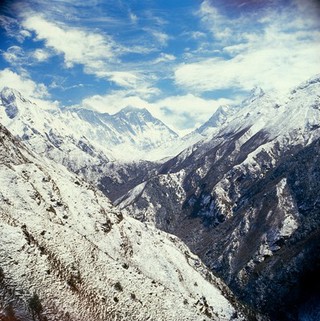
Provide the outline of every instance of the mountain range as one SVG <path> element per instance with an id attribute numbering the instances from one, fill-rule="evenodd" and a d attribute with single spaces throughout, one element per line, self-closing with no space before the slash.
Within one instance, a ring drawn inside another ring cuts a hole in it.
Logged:
<path id="1" fill-rule="evenodd" d="M 115 209 L 105 196 L 95 188 L 67 170 L 64 166 L 32 152 L 1 125 L 0 130 L 0 200 L 0 223 L 1 229 L 0 240 L 0 319 L 6 321 L 57 320 L 186 320 L 244 320 L 245 309 L 234 297 L 226 285 L 209 271 L 201 262 L 178 238 L 135 220 Z"/>
<path id="2" fill-rule="evenodd" d="M 127 107 L 113 115 L 79 108 L 45 109 L 34 104 L 14 89 L 4 88 L 0 95 L 1 151 L 2 204 L 1 221 L 6 232 L 2 237 L 3 266 L 0 271 L 0 281 L 6 314 L 13 312 L 17 320 L 31 318 L 34 311 L 27 305 L 39 296 L 43 309 L 37 313 L 39 320 L 45 316 L 49 320 L 75 320 L 111 318 L 142 320 L 155 320 L 242 320 L 317 320 L 320 315 L 319 279 L 320 151 L 320 76 L 317 75 L 298 86 L 284 97 L 255 88 L 241 104 L 219 107 L 207 122 L 185 137 L 181 137 L 145 109 Z M 54 283 L 61 291 L 61 298 L 70 297 L 64 304 L 54 292 Z M 51 270 L 45 278 L 41 272 Z M 95 273 L 88 273 L 92 264 Z"/>

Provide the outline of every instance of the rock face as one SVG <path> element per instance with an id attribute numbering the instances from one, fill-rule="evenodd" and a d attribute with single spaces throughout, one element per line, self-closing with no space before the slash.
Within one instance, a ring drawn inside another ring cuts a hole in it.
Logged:
<path id="1" fill-rule="evenodd" d="M 0 312 L 0 320 L 45 320 L 49 321 L 86 320 L 222 320 L 244 320 L 243 310 L 224 283 L 210 273 L 200 261 L 177 237 L 167 234 L 120 213 L 111 204 L 101 192 L 69 172 L 65 167 L 31 152 L 9 133 L 7 129 L 0 125 Z"/>
<path id="2" fill-rule="evenodd" d="M 264 178 L 247 188 L 240 198 L 228 225 L 226 234 L 226 224 L 220 224 L 215 230 L 215 235 L 212 239 L 211 246 L 207 246 L 203 253 L 203 257 L 212 268 L 229 280 L 231 286 L 242 300 L 253 304 L 271 315 L 273 321 L 287 319 L 291 320 L 302 319 L 303 307 L 315 301 L 314 307 L 310 306 L 307 312 L 311 314 L 315 312 L 319 313 L 319 302 L 320 232 L 320 140 L 318 139 L 295 154 L 283 158 L 274 169 L 270 170 Z M 230 272 L 226 274 L 224 268 L 228 268 Z"/>
<path id="3" fill-rule="evenodd" d="M 5 107 L 5 111 L 7 116 L 11 119 L 12 119 L 16 116 L 18 112 L 18 108 L 16 102 L 17 98 L 13 91 L 12 91 L 8 88 L 4 88 L 4 89 L 1 94 L 1 97 L 2 103 Z M 20 97 L 19 97 L 20 99 L 22 98 Z"/>
<path id="4" fill-rule="evenodd" d="M 118 207 L 144 221 L 153 222 L 156 226 L 179 236 L 196 252 L 209 267 L 223 277 L 240 298 L 256 309 L 268 314 L 272 320 L 295 320 L 306 312 L 319 313 L 319 301 L 317 284 L 319 272 L 319 212 L 319 165 L 320 109 L 320 77 L 316 76 L 298 87 L 281 101 L 257 89 L 250 98 L 243 102 L 236 113 L 228 119 L 219 131 L 189 148 L 160 167 L 158 174 L 135 188 L 117 201 Z M 308 310 L 306 305 L 315 307 Z"/>

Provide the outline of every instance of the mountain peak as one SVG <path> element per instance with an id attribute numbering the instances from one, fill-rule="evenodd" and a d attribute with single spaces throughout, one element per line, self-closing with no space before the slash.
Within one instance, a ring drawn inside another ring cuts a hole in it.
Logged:
<path id="1" fill-rule="evenodd" d="M 12 88 L 6 86 L 4 87 L 3 87 L 0 93 L 1 96 L 5 96 L 10 94 L 14 94 L 18 93 L 18 91 Z"/>
<path id="2" fill-rule="evenodd" d="M 1 101 L 2 99 L 3 104 L 9 104 L 13 102 L 19 94 L 17 91 L 11 88 L 7 87 L 3 87 L 3 88 L 0 93 Z"/>
<path id="3" fill-rule="evenodd" d="M 265 93 L 261 87 L 257 86 L 256 86 L 250 91 L 250 95 L 242 102 L 243 106 L 245 104 L 249 104 L 265 95 Z"/>
<path id="4" fill-rule="evenodd" d="M 158 124 L 162 123 L 159 119 L 155 118 L 146 108 L 140 108 L 131 106 L 127 106 L 115 114 L 114 115 L 116 118 L 128 120 L 130 123 L 135 124 L 139 123 L 141 125 L 147 122 Z"/>
<path id="5" fill-rule="evenodd" d="M 5 107 L 5 111 L 7 115 L 10 119 L 12 119 L 17 115 L 19 110 L 18 109 L 16 101 L 18 96 L 21 100 L 21 94 L 15 90 L 8 87 L 4 87 L 1 91 L 0 94 L 1 104 Z"/>
<path id="6" fill-rule="evenodd" d="M 0 176 L 1 193 L 0 212 L 0 261 L 1 301 L 0 320 L 80 320 L 135 320 L 140 321 L 150 319 L 162 321 L 173 320 L 209 320 L 208 315 L 216 315 L 230 320 L 237 312 L 241 312 L 227 287 L 206 268 L 195 255 L 191 253 L 179 239 L 164 232 L 158 231 L 119 212 L 102 193 L 55 162 L 46 160 L 32 153 L 26 145 L 21 144 L 0 124 L 0 163 L 6 165 L 1 167 Z M 174 310 L 171 302 L 175 302 Z"/>
<path id="7" fill-rule="evenodd" d="M 292 94 L 296 93 L 297 91 L 305 89 L 313 85 L 320 85 L 320 74 L 317 74 L 315 75 L 307 80 L 307 81 L 302 82 L 302 83 L 291 91 Z"/>
<path id="8" fill-rule="evenodd" d="M 25 98 L 24 98 L 22 94 L 17 90 L 10 87 L 4 86 L 0 92 L 0 97 L 3 102 L 3 100 L 8 103 L 9 103 L 17 99 L 17 98 L 24 102 L 29 101 Z"/>
<path id="9" fill-rule="evenodd" d="M 264 95 L 265 92 L 264 91 L 261 87 L 257 86 L 255 86 L 251 91 L 251 95 L 253 96 L 257 96 L 259 97 L 263 95 Z"/>
<path id="10" fill-rule="evenodd" d="M 133 106 L 126 106 L 117 113 L 114 115 L 123 114 L 127 115 L 132 114 L 142 114 L 147 115 L 153 117 L 149 111 L 145 108 L 141 108 Z"/>
<path id="11" fill-rule="evenodd" d="M 196 130 L 199 134 L 206 135 L 206 132 L 209 132 L 209 129 L 216 129 L 224 124 L 228 118 L 229 117 L 233 115 L 235 111 L 234 107 L 230 105 L 222 105 L 218 107 L 218 108 L 213 114 L 208 121 L 201 126 Z"/>
<path id="12" fill-rule="evenodd" d="M 128 153 L 124 151 L 123 146 L 126 146 L 126 151 L 129 149 L 133 151 L 130 156 L 132 155 L 132 159 L 144 159 L 145 157 L 153 159 L 159 157 L 154 155 L 161 154 L 159 150 L 163 147 L 167 148 L 172 141 L 178 138 L 178 135 L 160 120 L 156 118 L 145 108 L 139 108 L 132 106 L 128 106 L 113 114 L 103 113 L 89 109 L 79 108 L 64 109 L 63 114 L 66 118 L 71 117 L 72 120 L 68 122 L 68 127 L 73 127 L 76 132 L 81 128 L 81 135 L 96 143 L 103 148 L 107 148 L 116 158 L 128 160 Z M 75 117 L 75 113 L 79 118 Z"/>

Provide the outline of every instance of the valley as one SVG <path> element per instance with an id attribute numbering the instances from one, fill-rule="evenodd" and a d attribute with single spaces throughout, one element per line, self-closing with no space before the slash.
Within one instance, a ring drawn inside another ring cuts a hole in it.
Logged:
<path id="1" fill-rule="evenodd" d="M 1 144 L 1 216 L 2 234 L 0 282 L 3 315 L 13 312 L 17 320 L 32 320 L 32 312 L 27 303 L 35 292 L 40 297 L 42 309 L 37 316 L 39 320 L 125 320 L 129 317 L 135 320 L 312 320 L 319 312 L 319 247 L 320 197 L 320 79 L 318 74 L 293 89 L 287 96 L 279 97 L 257 88 L 239 105 L 221 106 L 206 123 L 183 138 L 144 109 L 128 107 L 113 115 L 78 109 L 48 110 L 34 104 L 14 89 L 4 88 L 0 94 Z"/>

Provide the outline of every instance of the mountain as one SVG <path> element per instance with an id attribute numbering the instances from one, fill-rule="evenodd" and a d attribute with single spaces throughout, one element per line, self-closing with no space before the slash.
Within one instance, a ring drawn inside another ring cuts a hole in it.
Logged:
<path id="1" fill-rule="evenodd" d="M 221 128 L 221 127 L 225 126 L 228 122 L 232 120 L 234 115 L 257 99 L 264 95 L 264 91 L 258 87 L 254 87 L 249 96 L 239 105 L 223 105 L 218 108 L 212 115 L 209 120 L 193 131 L 185 136 L 181 138 L 179 146 L 176 150 L 176 155 L 184 150 L 200 141 L 213 136 L 217 134 Z"/>
<path id="2" fill-rule="evenodd" d="M 158 119 L 154 118 L 147 109 L 143 109 L 131 107 L 126 107 L 114 115 L 110 115 L 106 113 L 100 113 L 90 110 L 78 108 L 64 109 L 63 112 L 65 117 L 70 119 L 69 124 L 75 131 L 79 130 L 79 126 L 84 134 L 90 141 L 95 142 L 101 146 L 106 146 L 110 149 L 117 159 L 132 160 L 142 159 L 147 160 L 155 160 L 164 157 L 161 152 L 171 145 L 178 137 L 178 135 Z"/>
<path id="3" fill-rule="evenodd" d="M 0 93 L 0 110 L 1 122 L 5 127 L 9 128 L 11 132 L 22 140 L 34 151 L 64 165 L 75 172 L 80 172 L 83 168 L 94 165 L 100 165 L 108 162 L 114 158 L 111 156 L 106 156 L 106 152 L 94 145 L 80 132 L 71 131 L 69 127 L 69 121 L 63 118 L 60 109 L 45 109 L 24 98 L 20 93 L 13 89 L 5 88 Z"/>
<path id="4" fill-rule="evenodd" d="M 210 118 L 210 119 L 197 129 L 195 131 L 205 137 L 207 136 L 215 130 L 219 130 L 219 128 L 225 124 L 228 119 L 230 119 L 237 110 L 236 106 L 230 105 L 226 105 L 224 106 L 220 106 L 217 110 Z"/>
<path id="5" fill-rule="evenodd" d="M 180 139 L 166 129 L 159 129 L 159 142 L 168 137 L 168 147 L 158 148 L 157 142 L 144 144 L 144 131 L 149 132 L 149 136 L 162 125 L 153 120 L 146 111 L 127 108 L 115 115 L 102 114 L 91 111 L 75 109 L 63 110 L 43 110 L 23 98 L 19 93 L 5 89 L 1 99 L 0 116 L 5 124 L 34 151 L 65 166 L 99 188 L 117 204 L 118 210 L 143 222 L 148 229 L 153 225 L 182 239 L 200 258 L 212 272 L 222 277 L 236 294 L 238 299 L 251 306 L 257 318 L 263 318 L 258 314 L 268 315 L 271 321 L 294 320 L 317 320 L 319 315 L 319 276 L 320 257 L 319 206 L 320 88 L 320 76 L 315 76 L 299 86 L 286 96 L 279 98 L 256 87 L 250 96 L 237 106 L 224 106 L 218 109 L 211 119 L 188 137 Z M 144 148 L 141 154 L 150 155 L 141 160 L 127 162 L 116 160 L 118 151 L 132 154 L 135 147 Z M 163 163 L 146 161 L 172 155 L 175 149 L 179 154 Z M 15 199 L 28 199 L 15 194 L 10 202 L 14 204 Z M 103 144 L 103 138 L 108 133 L 108 146 Z M 47 160 L 43 168 L 47 168 L 51 161 Z M 4 153 L 3 160 L 11 158 Z M 88 204 L 93 201 L 86 198 Z"/>
<path id="6" fill-rule="evenodd" d="M 46 153 L 55 146 L 60 149 L 68 142 L 70 146 L 63 150 L 64 155 L 69 147 L 73 150 L 84 149 L 81 145 L 86 144 L 90 141 L 91 146 L 87 148 L 91 152 L 104 153 L 109 160 L 156 160 L 168 155 L 162 155 L 163 151 L 177 140 L 178 135 L 159 120 L 153 117 L 148 110 L 131 107 L 127 107 L 113 115 L 80 108 L 45 109 L 29 101 L 14 89 L 4 88 L 0 93 L 0 110 L 3 123 L 15 134 L 32 144 L 32 139 L 41 140 L 41 147 L 34 146 L 39 150 L 44 147 Z M 45 142 L 46 137 L 49 142 Z M 37 134 L 43 138 L 39 138 Z"/>
<path id="7" fill-rule="evenodd" d="M 24 141 L 30 149 L 65 166 L 70 170 L 95 185 L 100 187 L 105 194 L 114 200 L 122 195 L 149 175 L 157 164 L 146 160 L 165 157 L 166 148 L 177 139 L 178 135 L 157 119 L 152 116 L 147 110 L 129 107 L 125 108 L 115 115 L 110 115 L 106 113 L 100 113 L 90 110 L 72 108 L 63 110 L 57 109 L 45 109 L 24 98 L 20 93 L 13 89 L 5 88 L 0 93 L 0 114 L 1 122 L 17 137 Z"/>
<path id="8" fill-rule="evenodd" d="M 222 106 L 214 114 L 211 119 L 197 130 L 185 137 L 181 138 L 158 119 L 154 118 L 148 110 L 131 107 L 126 107 L 114 115 L 81 108 L 60 108 L 45 109 L 24 98 L 20 92 L 10 88 L 4 88 L 0 93 L 0 114 L 3 124 L 12 131 L 12 133 L 21 139 L 33 150 L 65 166 L 99 188 L 113 201 L 125 194 L 133 187 L 154 175 L 159 164 L 165 158 L 169 159 L 191 145 L 207 137 L 214 132 L 231 117 L 236 109 L 232 106 Z"/>
<path id="9" fill-rule="evenodd" d="M 191 320 L 245 320 L 245 310 L 235 299 L 224 283 L 207 270 L 201 262 L 177 237 L 167 234 L 127 216 L 116 210 L 102 193 L 70 172 L 63 166 L 30 151 L 4 127 L 0 124 L 0 228 L 0 319 L 4 321 L 39 320 L 54 321 L 81 320 Z"/>
<path id="10" fill-rule="evenodd" d="M 319 217 L 320 209 L 319 160 L 320 142 L 320 76 L 318 75 L 300 85 L 289 94 L 280 99 L 257 88 L 253 93 L 219 129 L 162 165 L 155 176 L 140 184 L 116 201 L 119 208 L 143 221 L 152 223 L 161 229 L 177 235 L 214 271 L 220 275 L 242 300 L 253 308 L 270 316 L 271 320 L 305 320 L 319 314 L 319 276 L 320 257 L 319 253 L 320 235 Z"/>

